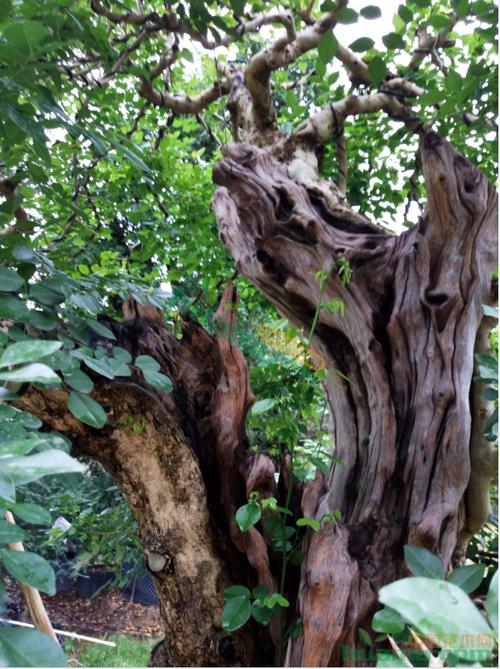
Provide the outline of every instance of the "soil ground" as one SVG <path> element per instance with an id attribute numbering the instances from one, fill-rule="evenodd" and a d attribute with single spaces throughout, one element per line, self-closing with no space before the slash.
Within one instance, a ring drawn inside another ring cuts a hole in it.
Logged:
<path id="1" fill-rule="evenodd" d="M 41 594 L 48 614 L 54 628 L 62 630 L 105 639 L 107 635 L 117 632 L 139 638 L 157 638 L 162 636 L 162 625 L 158 606 L 146 606 L 136 603 L 131 603 L 116 590 L 107 590 L 90 599 L 79 599 L 75 593 L 61 593 L 51 597 Z M 8 596 L 8 617 L 24 622 L 32 623 L 20 591 L 13 583 L 7 586 Z"/>

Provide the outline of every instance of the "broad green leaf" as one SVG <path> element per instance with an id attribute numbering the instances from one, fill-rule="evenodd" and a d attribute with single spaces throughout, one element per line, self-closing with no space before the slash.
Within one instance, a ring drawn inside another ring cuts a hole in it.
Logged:
<path id="1" fill-rule="evenodd" d="M 258 585 L 252 589 L 252 596 L 256 599 L 261 599 L 266 597 L 269 595 L 269 591 L 267 587 L 267 586 L 262 585 Z"/>
<path id="2" fill-rule="evenodd" d="M 138 156 L 136 152 L 130 149 L 123 144 L 112 139 L 109 139 L 110 143 L 117 149 L 123 153 L 129 160 L 143 171 L 150 176 L 153 176 L 153 172 L 151 170 L 142 159 Z"/>
<path id="3" fill-rule="evenodd" d="M 374 5 L 367 5 L 360 10 L 360 13 L 363 18 L 370 19 L 376 19 L 382 16 L 381 11 L 379 7 Z"/>
<path id="4" fill-rule="evenodd" d="M 15 485 L 13 479 L 8 475 L 4 472 L 0 471 L 0 499 L 9 503 L 15 502 Z"/>
<path id="5" fill-rule="evenodd" d="M 453 571 L 448 578 L 448 581 L 460 587 L 465 593 L 470 593 L 478 588 L 482 581 L 485 568 L 483 564 L 472 564 L 470 565 L 462 566 L 455 569 Z"/>
<path id="6" fill-rule="evenodd" d="M 77 473 L 83 472 L 85 468 L 83 465 L 63 451 L 58 449 L 50 449 L 32 455 L 9 458 L 3 458 L 1 461 L 3 472 L 9 476 L 15 483 L 22 484 L 31 482 L 47 475 L 66 473 L 72 472 Z"/>
<path id="7" fill-rule="evenodd" d="M 373 643 L 373 642 L 368 632 L 364 629 L 360 627 L 359 629 L 358 627 L 358 634 L 361 641 L 363 643 L 371 647 Z"/>
<path id="8" fill-rule="evenodd" d="M 341 24 L 352 24 L 357 22 L 358 18 L 358 14 L 353 8 L 345 7 L 338 12 L 336 16 L 337 22 Z"/>
<path id="9" fill-rule="evenodd" d="M 222 622 L 223 628 L 226 632 L 230 632 L 240 628 L 249 620 L 251 613 L 251 605 L 248 597 L 242 596 L 233 598 L 227 602 L 225 604 L 222 611 Z"/>
<path id="10" fill-rule="evenodd" d="M 38 329 L 44 331 L 49 331 L 55 329 L 57 321 L 54 317 L 49 314 L 42 311 L 36 310 L 31 310 L 28 317 L 27 322 L 28 322 Z"/>
<path id="11" fill-rule="evenodd" d="M 493 629 L 498 633 L 498 569 L 492 578 L 485 602 L 485 606 L 489 621 Z"/>
<path id="12" fill-rule="evenodd" d="M 0 556 L 6 569 L 14 578 L 50 595 L 54 595 L 56 591 L 55 584 L 55 574 L 49 562 L 39 555 L 26 551 L 15 551 L 8 549 L 0 549 Z"/>
<path id="13" fill-rule="evenodd" d="M 445 91 L 441 90 L 433 90 L 426 93 L 419 98 L 419 103 L 423 106 L 429 106 L 434 105 L 440 102 L 444 99 L 446 95 Z"/>
<path id="14" fill-rule="evenodd" d="M 92 391 L 93 387 L 93 383 L 89 376 L 79 369 L 68 374 L 64 374 L 64 381 L 72 388 L 82 393 L 88 393 Z"/>
<path id="15" fill-rule="evenodd" d="M 0 22 L 2 22 L 6 21 L 9 16 L 9 15 L 12 10 L 12 0 L 0 0 Z"/>
<path id="16" fill-rule="evenodd" d="M 405 5 L 401 4 L 398 8 L 398 14 L 401 18 L 405 24 L 410 22 L 413 18 L 413 14 L 411 10 Z"/>
<path id="17" fill-rule="evenodd" d="M 280 606 L 287 609 L 290 605 L 289 601 L 285 597 L 278 593 L 274 593 L 262 600 L 262 604 L 269 608 L 272 608 L 276 606 Z"/>
<path id="18" fill-rule="evenodd" d="M 303 518 L 299 518 L 296 522 L 297 526 L 302 527 L 302 526 L 306 526 L 310 527 L 315 531 L 319 531 L 320 527 L 320 522 L 312 518 L 308 518 L 304 517 Z"/>
<path id="19" fill-rule="evenodd" d="M 111 330 L 95 319 L 89 318 L 86 322 L 87 324 L 93 331 L 102 336 L 109 339 L 116 340 L 116 338 L 114 334 Z"/>
<path id="20" fill-rule="evenodd" d="M 66 667 L 67 663 L 63 650 L 56 642 L 45 634 L 37 630 L 6 627 L 0 627 L 0 666 L 23 667 Z"/>
<path id="21" fill-rule="evenodd" d="M 380 633 L 395 634 L 403 631 L 405 627 L 405 622 L 396 611 L 387 607 L 385 607 L 375 613 L 372 620 L 372 629 L 376 632 Z"/>
<path id="22" fill-rule="evenodd" d="M 0 286 L 2 291 L 9 292 L 16 292 L 21 289 L 24 285 L 24 279 L 18 275 L 18 273 L 12 269 L 4 266 L 0 266 Z M 1 8 L 0 11 L 1 14 Z"/>
<path id="23" fill-rule="evenodd" d="M 60 383 L 61 379 L 51 368 L 44 364 L 40 363 L 34 363 L 9 371 L 0 372 L 0 380 L 11 381 L 22 383 L 32 383 L 49 384 Z"/>
<path id="24" fill-rule="evenodd" d="M 249 589 L 244 586 L 238 585 L 234 585 L 225 589 L 223 594 L 225 602 L 236 597 L 245 597 L 249 598 L 251 594 Z"/>
<path id="25" fill-rule="evenodd" d="M 247 504 L 242 506 L 236 511 L 235 518 L 238 525 L 243 532 L 248 531 L 253 526 L 261 520 L 261 509 L 259 505 L 253 502 Z"/>
<path id="26" fill-rule="evenodd" d="M 11 23 L 3 30 L 3 35 L 10 44 L 21 51 L 26 51 L 30 54 L 43 40 L 47 34 L 47 29 L 40 23 L 33 21 L 20 21 Z"/>
<path id="27" fill-rule="evenodd" d="M 143 371 L 160 371 L 160 365 L 157 360 L 155 360 L 152 356 L 146 355 L 139 355 L 135 360 L 134 364 L 138 367 Z"/>
<path id="28" fill-rule="evenodd" d="M 26 534 L 24 530 L 18 526 L 0 518 L 0 544 L 9 544 L 23 541 Z"/>
<path id="29" fill-rule="evenodd" d="M 101 428 L 107 423 L 107 417 L 105 412 L 101 405 L 91 398 L 78 392 L 71 392 L 67 401 L 68 408 L 74 416 L 86 424 L 96 428 Z"/>
<path id="30" fill-rule="evenodd" d="M 395 32 L 391 32 L 383 36 L 382 40 L 385 46 L 389 49 L 395 49 L 404 48 L 404 41 L 401 35 Z"/>
<path id="31" fill-rule="evenodd" d="M 410 624 L 426 637 L 437 637 L 444 649 L 452 650 L 454 655 L 465 659 L 470 656 L 471 648 L 476 648 L 480 638 L 482 645 L 481 649 L 486 656 L 490 655 L 493 645 L 493 635 L 492 631 L 474 604 L 461 588 L 445 581 L 420 577 L 410 577 L 395 582 L 382 588 L 379 592 L 380 601 L 396 611 Z M 455 639 L 468 639 L 467 648 L 454 646 L 450 649 L 450 639 Z"/>
<path id="32" fill-rule="evenodd" d="M 100 307 L 100 303 L 96 296 L 92 293 L 73 293 L 70 297 L 70 301 L 77 306 L 90 313 L 95 314 L 99 313 Z"/>
<path id="33" fill-rule="evenodd" d="M 331 61 L 337 52 L 338 48 L 338 42 L 335 36 L 331 30 L 327 30 L 322 36 L 319 41 L 317 49 L 319 58 L 322 62 L 326 64 Z"/>
<path id="34" fill-rule="evenodd" d="M 368 50 L 374 46 L 374 40 L 368 37 L 363 37 L 356 40 L 349 45 L 350 49 L 355 52 L 364 52 Z"/>
<path id="35" fill-rule="evenodd" d="M 414 576 L 424 576 L 430 578 L 443 579 L 445 574 L 443 563 L 437 556 L 427 549 L 407 544 L 404 548 L 405 559 L 408 567 Z"/>
<path id="36" fill-rule="evenodd" d="M 111 366 L 108 364 L 107 359 L 98 359 L 92 358 L 88 356 L 83 356 L 82 359 L 87 366 L 99 374 L 109 379 L 115 379 L 115 374 Z"/>
<path id="37" fill-rule="evenodd" d="M 0 295 L 0 317 L 8 319 L 24 321 L 29 318 L 30 313 L 25 303 L 16 297 L 9 295 Z"/>
<path id="38" fill-rule="evenodd" d="M 19 436 L 16 435 L 3 437 L 0 442 L 0 458 L 25 455 L 37 448 L 44 445 L 46 441 L 43 436 L 36 434 L 32 435 L 28 433 L 25 433 Z"/>
<path id="39" fill-rule="evenodd" d="M 275 404 L 275 400 L 268 398 L 255 402 L 250 411 L 252 415 L 258 415 L 266 412 L 272 408 Z"/>
<path id="40" fill-rule="evenodd" d="M 10 344 L 0 357 L 0 367 L 4 367 L 34 361 L 52 354 L 59 350 L 62 346 L 62 342 L 58 341 L 40 340 L 29 340 Z"/>
<path id="41" fill-rule="evenodd" d="M 370 76 L 372 79 L 374 84 L 378 86 L 388 73 L 388 69 L 385 63 L 382 58 L 377 56 L 371 60 L 368 64 L 368 68 Z"/>
<path id="42" fill-rule="evenodd" d="M 51 525 L 52 519 L 48 510 L 38 504 L 26 503 L 19 503 L 11 507 L 11 511 L 18 517 L 24 521 L 34 525 Z"/>
<path id="43" fill-rule="evenodd" d="M 32 285 L 29 290 L 30 298 L 49 306 L 55 306 L 62 303 L 66 299 L 64 294 L 59 290 L 57 284 L 55 284 L 53 280 L 47 280 Z"/>
<path id="44" fill-rule="evenodd" d="M 173 388 L 173 384 L 169 377 L 159 372 L 151 371 L 147 371 L 143 370 L 143 375 L 146 382 L 156 388 L 165 392 L 171 392 Z"/>
<path id="45" fill-rule="evenodd" d="M 251 615 L 259 624 L 267 626 L 271 621 L 275 614 L 277 613 L 278 609 L 271 609 L 257 602 L 253 602 L 251 609 Z"/>

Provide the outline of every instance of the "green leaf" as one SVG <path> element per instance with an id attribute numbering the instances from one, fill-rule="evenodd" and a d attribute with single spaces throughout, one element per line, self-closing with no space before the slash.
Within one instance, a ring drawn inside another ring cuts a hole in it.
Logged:
<path id="1" fill-rule="evenodd" d="M 404 548 L 405 559 L 408 567 L 414 576 L 424 576 L 429 578 L 444 579 L 445 571 L 442 561 L 437 556 L 427 549 L 407 544 Z"/>
<path id="2" fill-rule="evenodd" d="M 493 630 L 498 631 L 498 569 L 492 578 L 485 602 L 485 607 L 488 617 L 488 618 Z"/>
<path id="3" fill-rule="evenodd" d="M 114 379 L 115 375 L 114 371 L 108 363 L 107 359 L 98 359 L 92 358 L 88 356 L 83 356 L 82 359 L 84 361 L 85 365 L 99 374 L 109 379 Z"/>
<path id="4" fill-rule="evenodd" d="M 258 415 L 268 411 L 275 405 L 275 400 L 268 398 L 257 401 L 253 406 L 250 411 L 252 415 Z"/>
<path id="5" fill-rule="evenodd" d="M 0 666 L 21 667 L 66 667 L 67 663 L 63 650 L 56 642 L 45 634 L 37 630 L 2 627 L 0 631 Z"/>
<path id="6" fill-rule="evenodd" d="M 243 14 L 245 5 L 245 0 L 230 0 L 230 3 L 233 10 L 236 16 L 240 16 Z"/>
<path id="7" fill-rule="evenodd" d="M 58 341 L 40 340 L 27 340 L 12 344 L 5 350 L 0 358 L 0 367 L 4 367 L 33 361 L 45 357 L 54 353 L 62 347 L 62 342 Z"/>
<path id="8" fill-rule="evenodd" d="M 91 398 L 78 392 L 71 392 L 67 401 L 68 408 L 73 415 L 84 423 L 96 428 L 101 428 L 107 423 L 107 417 L 105 412 L 101 405 Z"/>
<path id="9" fill-rule="evenodd" d="M 24 540 L 26 534 L 24 530 L 18 526 L 0 518 L 0 543 L 3 544 L 11 543 L 20 542 Z"/>
<path id="10" fill-rule="evenodd" d="M 18 368 L 14 370 L 0 373 L 0 380 L 11 381 L 22 383 L 32 383 L 49 384 L 60 383 L 61 379 L 51 368 L 44 364 L 38 363 L 33 363 L 26 366 Z"/>
<path id="11" fill-rule="evenodd" d="M 30 313 L 25 303 L 16 297 L 9 295 L 0 295 L 0 317 L 8 319 L 24 321 L 29 317 Z"/>
<path id="12" fill-rule="evenodd" d="M 75 473 L 82 473 L 86 468 L 76 460 L 60 449 L 50 449 L 33 455 L 7 458 L 2 458 L 2 470 L 16 483 L 22 484 L 37 480 L 43 476 L 57 474 L 74 472 Z"/>
<path id="13" fill-rule="evenodd" d="M 372 646 L 373 642 L 368 632 L 362 628 L 360 627 L 358 630 L 359 637 L 362 643 L 366 644 L 370 647 Z"/>
<path id="14" fill-rule="evenodd" d="M 331 30 L 327 30 L 322 36 L 319 41 L 317 47 L 319 59 L 325 64 L 331 61 L 337 52 L 338 48 L 338 42 L 336 38 Z"/>
<path id="15" fill-rule="evenodd" d="M 376 655 L 377 661 L 376 667 L 381 667 L 385 669 L 391 667 L 406 667 L 409 665 L 402 660 L 398 658 L 394 651 L 377 651 Z"/>
<path id="16" fill-rule="evenodd" d="M 382 588 L 379 592 L 380 601 L 395 610 L 410 624 L 426 637 L 437 637 L 441 646 L 446 650 L 451 650 L 456 657 L 470 657 L 471 649 L 481 639 L 483 656 L 490 656 L 493 645 L 493 632 L 468 596 L 458 587 L 445 581 L 420 577 L 410 577 L 395 582 Z M 466 648 L 457 647 L 451 639 L 455 639 L 467 639 Z M 489 649 L 487 643 L 488 635 L 491 642 Z M 448 646 L 453 642 L 453 648 Z"/>
<path id="17" fill-rule="evenodd" d="M 123 153 L 129 160 L 143 171 L 150 176 L 153 176 L 153 172 L 151 170 L 146 164 L 135 152 L 128 148 L 123 144 L 112 139 L 109 139 L 110 143 L 117 149 Z"/>
<path id="18" fill-rule="evenodd" d="M 448 578 L 448 581 L 458 586 L 466 593 L 470 593 L 478 588 L 482 581 L 485 567 L 481 564 L 474 564 L 455 568 Z"/>
<path id="19" fill-rule="evenodd" d="M 368 64 L 368 68 L 370 76 L 372 78 L 374 85 L 378 86 L 388 73 L 388 69 L 383 59 L 377 56 L 371 60 Z"/>
<path id="20" fill-rule="evenodd" d="M 363 37 L 356 40 L 348 46 L 353 52 L 364 52 L 368 50 L 374 46 L 374 40 L 368 37 Z"/>
<path id="21" fill-rule="evenodd" d="M 429 106 L 434 105 L 440 102 L 444 99 L 446 95 L 445 91 L 441 90 L 433 90 L 426 93 L 419 98 L 419 103 L 423 106 Z"/>
<path id="22" fill-rule="evenodd" d="M 289 601 L 285 597 L 278 593 L 273 593 L 273 594 L 263 600 L 262 599 L 262 604 L 269 608 L 273 608 L 276 606 L 280 606 L 283 608 L 288 608 L 290 605 Z"/>
<path id="23" fill-rule="evenodd" d="M 245 597 L 249 598 L 251 594 L 249 589 L 244 586 L 238 585 L 234 585 L 225 589 L 223 595 L 225 601 L 229 601 L 236 597 Z"/>
<path id="24" fill-rule="evenodd" d="M 277 609 L 271 609 L 257 602 L 253 602 L 251 609 L 251 615 L 259 624 L 267 626 L 271 621 L 274 616 L 277 612 Z"/>
<path id="25" fill-rule="evenodd" d="M 109 339 L 116 340 L 114 333 L 110 329 L 106 327 L 96 319 L 88 318 L 86 321 L 87 324 L 93 331 L 102 336 Z"/>
<path id="26" fill-rule="evenodd" d="M 10 44 L 21 51 L 26 51 L 30 53 L 42 42 L 47 35 L 47 29 L 40 23 L 33 21 L 20 21 L 9 23 L 3 32 L 3 35 Z"/>
<path id="27" fill-rule="evenodd" d="M 2 291 L 9 292 L 16 292 L 21 289 L 24 285 L 24 279 L 17 274 L 17 272 L 11 269 L 1 265 L 0 270 L 0 286 Z"/>
<path id="28" fill-rule="evenodd" d="M 389 49 L 395 49 L 404 48 L 404 41 L 401 35 L 394 32 L 390 32 L 382 37 L 382 40 L 385 46 Z"/>
<path id="29" fill-rule="evenodd" d="M 34 525 L 44 525 L 49 526 L 52 522 L 51 516 L 48 510 L 37 504 L 27 503 L 20 503 L 10 507 L 13 513 L 24 521 Z"/>
<path id="30" fill-rule="evenodd" d="M 266 597 L 269 595 L 269 591 L 267 587 L 261 584 L 259 585 L 258 585 L 252 589 L 252 596 L 256 599 L 261 599 Z"/>
<path id="31" fill-rule="evenodd" d="M 173 388 L 173 384 L 169 377 L 163 374 L 158 372 L 148 371 L 143 371 L 143 375 L 146 382 L 156 388 L 165 392 L 171 392 Z"/>
<path id="32" fill-rule="evenodd" d="M 387 607 L 385 607 L 374 614 L 372 621 L 372 629 L 376 632 L 380 633 L 395 634 L 403 631 L 405 627 L 405 622 L 396 611 Z"/>
<path id="33" fill-rule="evenodd" d="M 100 303 L 96 296 L 92 293 L 73 293 L 70 297 L 70 301 L 77 306 L 90 313 L 95 314 L 99 313 L 100 307 Z"/>
<path id="34" fill-rule="evenodd" d="M 235 631 L 237 629 L 241 627 L 249 620 L 251 613 L 251 605 L 248 597 L 241 596 L 233 598 L 224 605 L 222 612 L 222 621 L 223 629 L 227 632 Z"/>
<path id="35" fill-rule="evenodd" d="M 0 471 L 0 499 L 5 501 L 11 503 L 15 502 L 15 485 L 12 478 L 4 472 Z"/>
<path id="36" fill-rule="evenodd" d="M 243 532 L 248 531 L 253 526 L 260 521 L 262 512 L 260 506 L 254 502 L 251 502 L 241 507 L 236 511 L 235 518 L 238 525 Z"/>
<path id="37" fill-rule="evenodd" d="M 11 11 L 12 11 L 12 0 L 0 0 L 0 22 L 2 22 L 6 21 L 9 16 Z"/>
<path id="38" fill-rule="evenodd" d="M 353 9 L 346 7 L 338 12 L 336 16 L 337 22 L 341 24 L 352 24 L 357 22 L 358 16 L 357 12 Z"/>
<path id="39" fill-rule="evenodd" d="M 50 595 L 54 595 L 56 591 L 55 584 L 55 574 L 49 562 L 39 555 L 26 551 L 15 551 L 7 549 L 0 549 L 0 555 L 6 569 L 14 578 Z"/>
<path id="40" fill-rule="evenodd" d="M 54 285 L 54 281 L 47 280 L 31 285 L 29 292 L 31 298 L 45 305 L 51 306 L 55 306 L 65 301 L 65 295 L 58 290 Z"/>
<path id="41" fill-rule="evenodd" d="M 0 445 L 0 457 L 11 456 L 17 456 L 24 455 L 45 444 L 45 440 L 42 436 L 36 435 L 27 435 L 25 433 L 19 436 L 14 435 L 14 436 L 2 438 Z"/>
<path id="42" fill-rule="evenodd" d="M 398 6 L 398 14 L 405 24 L 410 22 L 413 18 L 413 14 L 411 10 L 406 6 L 402 4 Z"/>
<path id="43" fill-rule="evenodd" d="M 360 14 L 366 19 L 376 19 L 381 17 L 382 13 L 379 7 L 374 5 L 367 5 L 360 10 Z"/>
<path id="44" fill-rule="evenodd" d="M 296 522 L 297 526 L 302 527 L 302 526 L 306 526 L 310 527 L 315 531 L 319 531 L 320 529 L 320 522 L 312 518 L 302 517 L 304 518 L 299 518 Z"/>
<path id="45" fill-rule="evenodd" d="M 76 370 L 68 374 L 64 374 L 64 381 L 72 388 L 82 393 L 88 393 L 92 391 L 93 387 L 93 383 L 89 376 L 80 370 Z"/>

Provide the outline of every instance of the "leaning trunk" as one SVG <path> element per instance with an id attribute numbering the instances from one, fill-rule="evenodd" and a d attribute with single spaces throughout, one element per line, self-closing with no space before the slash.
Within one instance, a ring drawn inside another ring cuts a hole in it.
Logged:
<path id="1" fill-rule="evenodd" d="M 321 357 L 330 371 L 325 387 L 333 418 L 333 443 L 343 465 L 333 464 L 328 478 L 320 473 L 302 494 L 302 514 L 320 521 L 326 513 L 341 511 L 342 522 L 325 524 L 307 537 L 297 605 L 304 623 L 304 635 L 289 644 L 287 661 L 290 666 L 341 665 L 343 651 L 354 647 L 358 628 L 375 610 L 378 588 L 407 574 L 402 547 L 408 543 L 431 549 L 449 565 L 461 530 L 467 521 L 463 499 L 470 476 L 471 416 L 469 398 L 473 367 L 473 349 L 496 260 L 497 197 L 487 179 L 445 141 L 432 132 L 423 139 L 421 153 L 429 206 L 417 225 L 397 237 L 372 230 L 355 214 L 344 217 L 330 210 L 320 191 L 309 192 L 290 178 L 287 170 L 265 151 L 248 144 L 231 145 L 215 171 L 215 181 L 221 185 L 213 201 L 223 242 L 235 258 L 238 269 L 256 285 L 285 316 L 308 333 L 319 311 L 311 347 Z M 343 301 L 345 314 L 318 307 L 335 299 Z M 353 274 L 345 284 L 339 271 L 347 259 Z M 321 271 L 329 275 L 322 289 L 316 275 Z"/>

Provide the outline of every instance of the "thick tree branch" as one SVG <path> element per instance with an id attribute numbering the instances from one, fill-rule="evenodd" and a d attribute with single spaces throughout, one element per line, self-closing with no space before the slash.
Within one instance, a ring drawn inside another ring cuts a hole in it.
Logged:
<path id="1" fill-rule="evenodd" d="M 170 109 L 178 114 L 190 114 L 195 115 L 199 113 L 211 103 L 229 92 L 230 88 L 229 82 L 225 79 L 215 81 L 211 86 L 201 93 L 193 97 L 186 94 L 178 95 L 172 95 L 166 92 L 160 92 L 155 89 L 150 81 L 146 79 L 142 79 L 140 90 L 140 94 L 151 103 L 159 107 Z"/>

